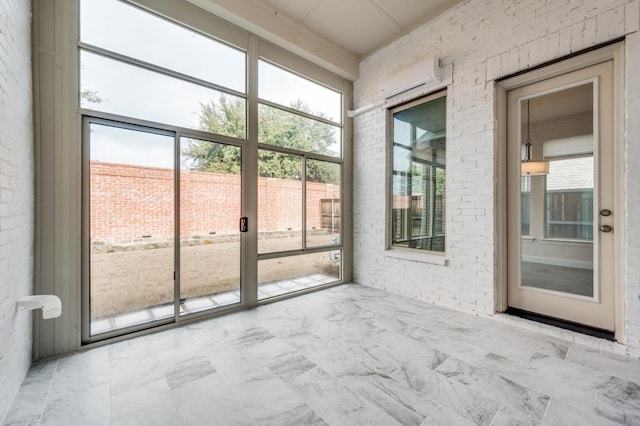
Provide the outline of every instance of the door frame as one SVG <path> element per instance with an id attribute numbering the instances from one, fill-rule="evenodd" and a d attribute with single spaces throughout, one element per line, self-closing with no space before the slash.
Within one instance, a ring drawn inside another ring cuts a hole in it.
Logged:
<path id="1" fill-rule="evenodd" d="M 624 64 L 625 45 L 623 40 L 610 45 L 580 53 L 509 76 L 496 80 L 496 136 L 497 140 L 496 163 L 496 273 L 495 312 L 504 312 L 507 308 L 508 258 L 508 246 L 507 160 L 507 92 L 511 90 L 606 61 L 613 60 L 614 110 L 613 124 L 614 198 L 613 207 L 618 214 L 614 215 L 614 232 L 618 229 L 614 243 L 614 315 L 615 339 L 622 344 L 626 343 L 624 275 L 624 175 Z"/>

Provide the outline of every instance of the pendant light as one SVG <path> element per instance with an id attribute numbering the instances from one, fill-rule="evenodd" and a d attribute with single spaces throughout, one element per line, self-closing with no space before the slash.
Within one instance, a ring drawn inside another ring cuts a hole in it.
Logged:
<path id="1" fill-rule="evenodd" d="M 527 141 L 525 146 L 526 148 L 526 156 L 525 160 L 521 162 L 521 176 L 538 176 L 547 175 L 549 172 L 549 161 L 532 161 L 532 147 L 530 137 L 530 100 L 527 100 Z"/>

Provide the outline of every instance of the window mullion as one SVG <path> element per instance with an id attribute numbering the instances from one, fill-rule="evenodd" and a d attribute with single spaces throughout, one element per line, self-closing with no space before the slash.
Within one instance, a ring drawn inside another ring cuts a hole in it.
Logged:
<path id="1" fill-rule="evenodd" d="M 247 133 L 248 145 L 243 149 L 242 160 L 242 182 L 243 186 L 242 203 L 242 214 L 249 219 L 249 225 L 248 232 L 242 234 L 242 271 L 241 275 L 242 279 L 243 299 L 246 306 L 256 306 L 257 299 L 258 274 L 257 270 L 258 236 L 258 147 L 259 124 L 258 109 L 258 38 L 251 35 L 249 42 L 249 50 L 247 56 L 247 91 L 248 95 L 247 108 Z"/>

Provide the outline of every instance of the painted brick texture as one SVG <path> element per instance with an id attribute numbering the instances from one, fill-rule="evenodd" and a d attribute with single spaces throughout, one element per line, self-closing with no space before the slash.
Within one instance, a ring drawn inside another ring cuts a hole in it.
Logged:
<path id="1" fill-rule="evenodd" d="M 32 342 L 32 313 L 16 312 L 16 300 L 32 293 L 34 217 L 33 210 L 34 191 L 33 126 L 32 109 L 30 11 L 31 2 L 27 0 L 0 0 L 0 424 L 4 418 L 30 366 Z"/>
<path id="2" fill-rule="evenodd" d="M 626 169 L 625 184 L 627 197 L 626 201 L 625 262 L 626 306 L 627 312 L 628 346 L 640 349 L 640 261 L 640 200 L 640 167 L 638 161 L 640 154 L 640 73 L 638 66 L 640 62 L 640 33 L 635 33 L 626 38 L 627 53 L 626 62 L 626 156 L 625 165 Z"/>
<path id="3" fill-rule="evenodd" d="M 157 238 L 174 238 L 174 174 L 173 169 L 145 167 L 98 162 L 92 162 L 90 167 L 91 215 L 91 241 L 115 241 L 138 239 L 147 236 Z M 181 172 L 180 208 L 181 212 L 180 231 L 182 237 L 200 236 L 212 234 L 221 235 L 237 233 L 241 214 L 241 186 L 240 175 L 236 175 L 191 171 Z M 259 199 L 258 204 L 259 219 L 258 228 L 260 232 L 281 231 L 300 231 L 302 226 L 302 182 L 298 181 L 270 178 L 258 178 Z M 340 185 L 306 182 L 307 229 L 322 229 L 321 199 L 340 199 Z"/>
<path id="4" fill-rule="evenodd" d="M 626 105 L 628 115 L 639 116 L 640 91 L 637 65 L 640 59 L 637 31 L 640 24 L 639 0 L 583 0 L 579 1 L 519 0 L 467 0 L 361 61 L 359 79 L 354 86 L 354 107 L 359 108 L 379 102 L 379 83 L 393 72 L 422 58 L 432 56 L 439 57 L 445 68 L 447 95 L 447 266 L 437 257 L 428 257 L 423 261 L 396 257 L 386 251 L 387 132 L 385 107 L 377 107 L 354 118 L 354 281 L 452 308 L 483 315 L 494 315 L 496 295 L 496 194 L 497 122 L 494 80 L 602 43 L 627 36 Z M 638 198 L 640 173 L 635 160 L 640 157 L 638 119 L 626 121 L 627 200 L 627 273 L 628 349 L 640 353 L 639 271 L 636 260 L 640 255 L 640 202 Z M 420 97 L 414 92 L 399 101 Z"/>

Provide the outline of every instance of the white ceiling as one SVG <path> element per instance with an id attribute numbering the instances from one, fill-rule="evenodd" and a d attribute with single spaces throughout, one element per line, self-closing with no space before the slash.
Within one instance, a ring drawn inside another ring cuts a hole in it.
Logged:
<path id="1" fill-rule="evenodd" d="M 375 51 L 437 16 L 464 0 L 187 0 L 192 3 L 268 40 L 351 80 L 358 79 L 359 62 Z"/>
<path id="2" fill-rule="evenodd" d="M 461 0 L 264 0 L 319 34 L 346 49 L 361 59 L 372 53 L 376 50 L 438 15 L 447 9 L 461 2 Z"/>

